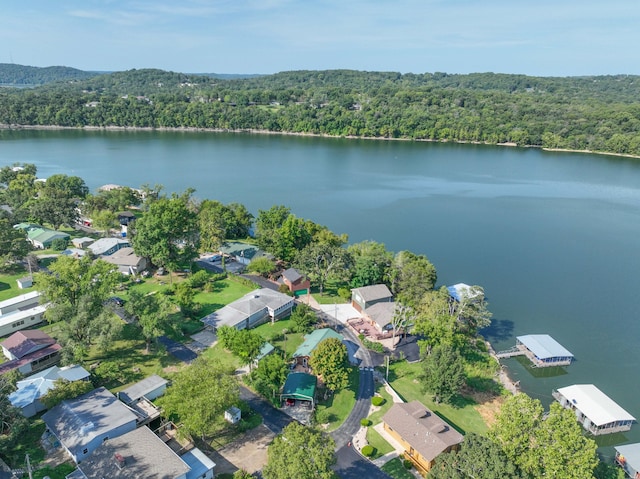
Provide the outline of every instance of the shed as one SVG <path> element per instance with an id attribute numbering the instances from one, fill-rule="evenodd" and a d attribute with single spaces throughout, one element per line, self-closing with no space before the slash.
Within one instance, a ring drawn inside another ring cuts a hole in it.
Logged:
<path id="1" fill-rule="evenodd" d="M 564 407 L 574 411 L 578 421 L 586 430 L 594 435 L 600 435 L 630 430 L 635 418 L 601 391 L 594 384 L 583 384 L 565 387 L 553 392 L 553 397 Z"/>
<path id="2" fill-rule="evenodd" d="M 31 276 L 25 276 L 27 277 L 20 278 L 16 280 L 19 289 L 24 289 L 29 288 L 33 286 L 33 277 Z"/>
<path id="3" fill-rule="evenodd" d="M 224 417 L 226 421 L 232 424 L 234 424 L 238 423 L 241 419 L 241 411 L 238 407 L 234 406 L 232 406 L 224 412 Z"/>
<path id="4" fill-rule="evenodd" d="M 292 372 L 287 377 L 280 396 L 282 400 L 290 399 L 309 402 L 313 408 L 315 404 L 315 395 L 317 383 L 317 378 L 313 375 L 301 372 Z"/>
<path id="5" fill-rule="evenodd" d="M 168 381 L 165 379 L 157 375 L 152 375 L 119 392 L 117 397 L 128 406 L 143 398 L 150 400 L 154 400 L 164 394 Z"/>
<path id="6" fill-rule="evenodd" d="M 636 443 L 620 446 L 615 446 L 616 453 L 615 458 L 616 463 L 620 466 L 629 477 L 635 479 L 640 477 L 640 443 Z"/>
<path id="7" fill-rule="evenodd" d="M 266 356 L 273 353 L 275 350 L 274 346 L 268 342 L 265 342 L 261 347 L 260 351 L 256 358 L 254 362 L 256 363 L 256 364 Z"/>
<path id="8" fill-rule="evenodd" d="M 181 459 L 190 467 L 190 471 L 186 474 L 186 479 L 213 479 L 214 475 L 214 468 L 217 465 L 198 448 L 194 448 L 182 455 Z"/>
<path id="9" fill-rule="evenodd" d="M 77 248 L 82 249 L 86 248 L 95 241 L 93 238 L 87 237 L 82 237 L 80 238 L 73 238 L 71 242 L 72 242 L 73 246 Z"/>
<path id="10" fill-rule="evenodd" d="M 567 365 L 571 363 L 574 357 L 573 354 L 556 341 L 551 336 L 544 334 L 537 335 L 526 335 L 517 337 L 517 345 L 519 349 L 523 349 L 528 358 L 537 366 L 541 367 Z"/>

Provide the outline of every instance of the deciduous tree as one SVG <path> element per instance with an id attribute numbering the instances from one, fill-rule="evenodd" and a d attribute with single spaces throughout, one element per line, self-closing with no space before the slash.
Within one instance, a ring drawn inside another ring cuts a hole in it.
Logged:
<path id="1" fill-rule="evenodd" d="M 318 344 L 316 348 L 311 354 L 309 364 L 316 375 L 321 376 L 328 390 L 334 391 L 348 387 L 348 368 L 347 363 L 348 355 L 346 346 L 338 338 L 327 338 Z"/>
<path id="2" fill-rule="evenodd" d="M 349 275 L 350 255 L 344 248 L 330 244 L 312 243 L 307 246 L 297 254 L 295 262 L 296 266 L 309 277 L 311 283 L 318 286 L 321 296 L 328 280 L 347 280 Z"/>
<path id="3" fill-rule="evenodd" d="M 291 331 L 299 333 L 307 333 L 312 330 L 318 319 L 312 308 L 308 304 L 301 303 L 296 306 L 290 317 L 292 324 Z"/>
<path id="4" fill-rule="evenodd" d="M 44 406 L 49 410 L 64 400 L 75 398 L 81 395 L 89 392 L 94 389 L 94 385 L 89 381 L 69 381 L 65 379 L 59 379 L 54 382 L 54 387 L 48 391 L 45 395 L 41 396 L 40 400 Z"/>
<path id="5" fill-rule="evenodd" d="M 268 462 L 263 471 L 264 479 L 334 479 L 335 475 L 331 468 L 336 461 L 334 450 L 335 446 L 333 439 L 323 433 L 302 425 L 296 422 L 292 422 L 283 430 L 282 434 L 276 437 L 268 450 Z"/>
<path id="6" fill-rule="evenodd" d="M 27 241 L 25 231 L 18 229 L 14 229 L 8 219 L 4 218 L 0 218 L 0 269 L 3 269 L 17 261 L 21 260 L 28 255 L 32 248 L 29 242 Z"/>
<path id="7" fill-rule="evenodd" d="M 437 278 L 436 270 L 432 263 L 423 255 L 417 255 L 409 251 L 400 251 L 394 258 L 391 269 L 391 286 L 392 292 L 403 300 L 407 305 L 414 305 L 418 304 L 425 292 L 432 290 L 436 282 Z"/>
<path id="8" fill-rule="evenodd" d="M 148 353 L 152 341 L 154 341 L 163 334 L 170 328 L 171 306 L 168 301 L 163 295 L 157 294 L 144 294 L 137 290 L 132 289 L 129 294 L 129 300 L 125 305 L 125 312 L 136 319 L 140 327 L 146 344 L 146 350 Z"/>

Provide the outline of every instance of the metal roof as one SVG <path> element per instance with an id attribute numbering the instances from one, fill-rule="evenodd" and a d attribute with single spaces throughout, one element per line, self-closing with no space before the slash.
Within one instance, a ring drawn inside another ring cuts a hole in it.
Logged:
<path id="1" fill-rule="evenodd" d="M 607 424 L 617 421 L 633 421 L 636 419 L 601 391 L 594 384 L 585 384 L 581 385 L 573 385 L 556 390 L 569 401 L 593 423 L 597 426 L 601 426 Z"/>
<path id="2" fill-rule="evenodd" d="M 55 366 L 51 367 L 17 382 L 17 390 L 10 394 L 8 397 L 13 406 L 21 408 L 29 405 L 55 387 L 55 381 L 59 379 L 65 379 L 69 381 L 74 381 L 88 378 L 91 374 L 79 365 L 74 365 L 63 368 Z"/>
<path id="3" fill-rule="evenodd" d="M 301 372 L 293 372 L 288 375 L 284 385 L 281 397 L 312 401 L 314 400 L 317 382 L 317 378 L 313 375 Z"/>
<path id="4" fill-rule="evenodd" d="M 158 375 L 152 375 L 147 377 L 123 390 L 118 393 L 118 398 L 126 404 L 130 404 L 136 401 L 168 383 L 168 381 Z"/>
<path id="5" fill-rule="evenodd" d="M 622 456 L 623 456 L 627 464 L 636 471 L 640 471 L 640 443 L 635 443 L 619 446 L 615 446 L 616 451 Z"/>
<path id="6" fill-rule="evenodd" d="M 464 283 L 459 283 L 446 287 L 451 297 L 453 297 L 456 301 L 460 302 L 464 294 L 465 295 L 470 298 L 474 297 L 479 295 L 480 293 L 472 290 L 472 287 Z"/>
<path id="7" fill-rule="evenodd" d="M 536 356 L 541 359 L 547 359 L 557 357 L 573 357 L 573 354 L 561 345 L 550 336 L 545 334 L 538 335 L 530 335 L 518 336 L 517 339 L 519 341 Z"/>
<path id="8" fill-rule="evenodd" d="M 391 299 L 393 295 L 385 284 L 376 284 L 352 289 L 352 292 L 359 294 L 363 301 L 368 302 L 384 299 Z"/>
<path id="9" fill-rule="evenodd" d="M 344 340 L 343 336 L 331 329 L 327 328 L 318 329 L 307 335 L 304 342 L 300 345 L 294 353 L 292 357 L 301 357 L 310 356 L 311 354 L 322 341 L 329 338 L 335 338 L 341 341 Z"/>

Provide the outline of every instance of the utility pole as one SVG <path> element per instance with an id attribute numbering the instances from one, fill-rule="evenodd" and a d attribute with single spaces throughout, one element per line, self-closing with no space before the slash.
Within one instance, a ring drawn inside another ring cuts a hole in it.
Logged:
<path id="1" fill-rule="evenodd" d="M 26 454 L 26 464 L 27 470 L 29 477 L 29 479 L 33 479 L 32 471 L 29 458 L 29 454 Z"/>

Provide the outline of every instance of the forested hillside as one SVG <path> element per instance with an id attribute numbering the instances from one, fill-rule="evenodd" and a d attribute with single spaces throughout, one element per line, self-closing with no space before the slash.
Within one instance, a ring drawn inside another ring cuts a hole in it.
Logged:
<path id="1" fill-rule="evenodd" d="M 40 67 L 36 67 L 4 63 L 0 63 L 0 85 L 30 86 L 41 85 L 49 83 L 67 80 L 86 79 L 98 74 L 62 66 Z"/>
<path id="2" fill-rule="evenodd" d="M 640 155 L 640 77 L 626 75 L 558 78 L 486 73 L 464 75 L 434 74 L 403 74 L 391 72 L 363 72 L 347 70 L 317 71 L 296 71 L 238 79 L 224 79 L 147 69 L 106 74 L 80 81 L 52 84 L 29 90 L 3 89 L 0 93 L 0 123 L 16 125 L 42 125 L 110 127 L 197 128 L 244 130 L 248 129 L 330 135 L 501 143 L 510 142 L 522 146 L 537 146 Z"/>

